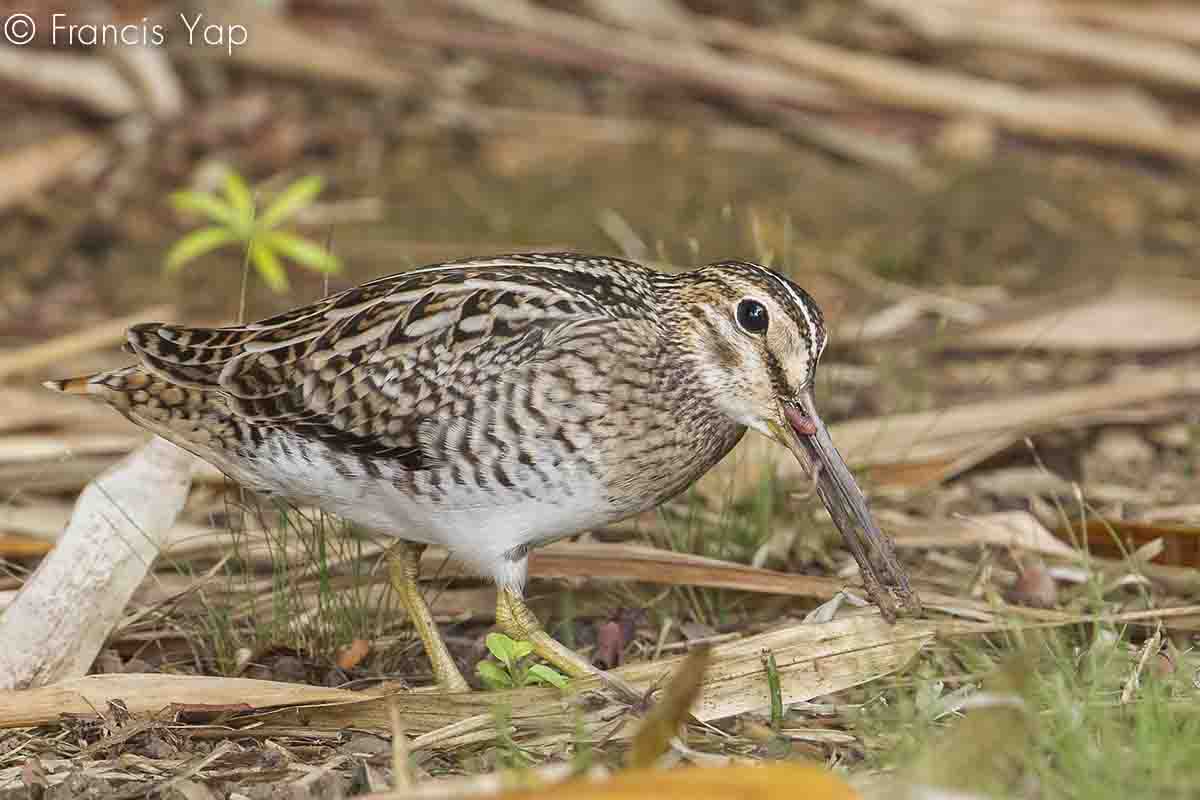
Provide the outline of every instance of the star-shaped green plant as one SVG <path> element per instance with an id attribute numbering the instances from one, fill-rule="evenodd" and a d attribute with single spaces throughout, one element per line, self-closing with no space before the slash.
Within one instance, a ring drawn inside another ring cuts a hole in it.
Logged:
<path id="1" fill-rule="evenodd" d="M 244 249 L 247 261 L 274 292 L 285 292 L 290 285 L 282 259 L 287 259 L 303 267 L 327 274 L 341 270 L 341 260 L 320 245 L 308 239 L 280 230 L 280 225 L 313 202 L 323 187 L 323 181 L 318 175 L 299 178 L 279 192 L 262 213 L 258 215 L 254 195 L 245 181 L 235 170 L 226 171 L 221 194 L 186 190 L 173 193 L 170 197 L 172 205 L 180 211 L 193 212 L 206 217 L 212 224 L 186 234 L 171 247 L 165 258 L 165 271 L 172 274 L 198 257 L 227 245 L 235 244 Z"/>

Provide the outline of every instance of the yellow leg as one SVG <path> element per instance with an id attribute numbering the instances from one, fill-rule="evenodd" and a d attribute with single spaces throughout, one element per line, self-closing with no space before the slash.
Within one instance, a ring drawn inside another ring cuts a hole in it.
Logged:
<path id="1" fill-rule="evenodd" d="M 549 635 L 519 595 L 509 589 L 498 588 L 496 618 L 497 626 L 512 639 L 529 642 L 533 646 L 535 654 L 568 676 L 573 678 L 597 677 L 631 703 L 640 704 L 644 699 L 641 693 L 624 681 L 611 674 L 596 667 Z"/>
<path id="2" fill-rule="evenodd" d="M 420 559 L 426 545 L 401 542 L 388 551 L 387 558 L 391 585 L 398 595 L 430 659 L 436 681 L 443 690 L 450 692 L 469 692 L 470 688 L 454 661 L 440 635 L 431 613 L 421 593 L 418 582 Z"/>

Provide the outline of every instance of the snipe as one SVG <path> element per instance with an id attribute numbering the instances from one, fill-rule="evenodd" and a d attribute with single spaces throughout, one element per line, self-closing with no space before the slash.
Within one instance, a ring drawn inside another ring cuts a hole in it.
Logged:
<path id="1" fill-rule="evenodd" d="M 139 362 L 123 369 L 47 384 L 55 389 L 97 396 L 137 424 L 200 456 L 251 489 L 316 506 L 401 540 L 392 562 L 391 578 L 433 662 L 435 677 L 448 690 L 468 688 L 435 627 L 416 584 L 420 550 L 439 543 L 498 584 L 497 622 L 510 636 L 532 642 L 538 654 L 572 676 L 597 670 L 545 633 L 522 599 L 529 547 L 634 515 L 675 496 L 720 460 L 750 427 L 786 446 L 806 468 L 860 567 L 869 594 L 886 616 L 919 611 L 919 602 L 814 406 L 812 380 L 828 336 L 820 310 L 807 292 L 776 272 L 745 262 L 722 262 L 674 275 L 619 259 L 549 252 L 463 260 L 385 277 L 264 321 L 216 330 L 147 322 L 128 331 L 128 346 Z"/>

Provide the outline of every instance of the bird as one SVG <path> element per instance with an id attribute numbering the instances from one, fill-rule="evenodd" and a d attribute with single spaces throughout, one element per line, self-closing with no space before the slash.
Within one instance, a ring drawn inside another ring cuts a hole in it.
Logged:
<path id="1" fill-rule="evenodd" d="M 435 680 L 446 692 L 469 690 L 418 589 L 420 555 L 427 545 L 441 545 L 497 586 L 496 626 L 570 677 L 598 675 L 626 695 L 630 689 L 548 635 L 522 598 L 530 548 L 639 514 L 679 494 L 727 455 L 750 429 L 790 449 L 809 475 L 858 564 L 868 593 L 887 619 L 921 613 L 920 601 L 816 409 L 813 380 L 829 335 L 822 313 L 810 294 L 781 273 L 747 261 L 724 261 L 672 273 L 616 257 L 554 252 L 513 254 L 448 261 L 383 277 L 261 321 L 214 329 L 148 321 L 128 329 L 126 349 L 137 361 L 122 368 L 45 384 L 51 389 L 100 399 L 140 426 L 209 462 L 239 484 L 268 496 L 315 506 L 398 540 L 389 553 L 389 577 L 430 659 Z"/>

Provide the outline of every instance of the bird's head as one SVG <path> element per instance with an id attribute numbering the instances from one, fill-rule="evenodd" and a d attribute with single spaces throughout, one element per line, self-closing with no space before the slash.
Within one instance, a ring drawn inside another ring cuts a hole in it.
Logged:
<path id="1" fill-rule="evenodd" d="M 879 531 L 862 493 L 818 413 L 813 392 L 817 366 L 829 338 L 822 313 L 810 294 L 786 277 L 764 267 L 746 262 L 721 262 L 686 273 L 673 306 L 680 317 L 697 387 L 729 418 L 787 447 L 813 479 L 821 498 L 862 569 L 865 586 L 888 617 L 899 609 L 919 612 L 919 601 L 908 586 L 907 577 L 895 558 L 890 541 Z"/>

